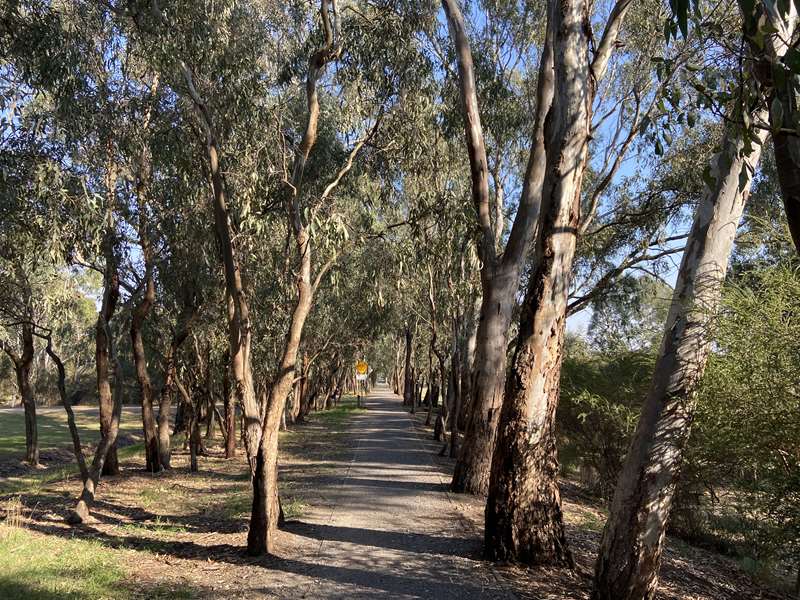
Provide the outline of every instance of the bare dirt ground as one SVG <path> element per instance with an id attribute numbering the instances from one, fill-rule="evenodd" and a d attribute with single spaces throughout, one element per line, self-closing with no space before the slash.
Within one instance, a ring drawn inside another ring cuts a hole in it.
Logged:
<path id="1" fill-rule="evenodd" d="M 452 461 L 437 456 L 439 447 L 424 424 L 424 414 L 407 415 L 399 399 L 383 388 L 369 396 L 366 411 L 312 416 L 312 423 L 297 427 L 282 438 L 282 498 L 289 521 L 274 556 L 256 559 L 244 556 L 250 493 L 244 459 L 228 461 L 216 456 L 202 457 L 200 473 L 188 473 L 186 456 L 178 452 L 172 472 L 154 475 L 143 472 L 141 456 L 125 461 L 123 475 L 103 481 L 95 513 L 97 523 L 76 528 L 66 527 L 63 517 L 80 487 L 74 478 L 50 483 L 22 496 L 26 528 L 44 536 L 80 537 L 96 540 L 118 554 L 128 573 L 124 592 L 135 597 L 260 598 L 444 598 L 530 598 L 545 599 L 588 598 L 591 570 L 603 517 L 599 508 L 568 484 L 564 484 L 565 510 L 571 542 L 578 567 L 575 572 L 495 566 L 481 559 L 482 500 L 447 493 Z M 669 541 L 658 598 L 669 599 L 782 598 L 759 587 L 726 558 Z"/>

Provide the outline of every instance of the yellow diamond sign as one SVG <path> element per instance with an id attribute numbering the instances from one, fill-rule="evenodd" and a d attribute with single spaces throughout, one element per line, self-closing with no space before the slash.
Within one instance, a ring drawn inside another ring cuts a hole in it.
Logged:
<path id="1" fill-rule="evenodd" d="M 359 360 L 356 364 L 356 372 L 361 375 L 363 375 L 367 374 L 368 369 L 368 365 L 365 361 Z"/>

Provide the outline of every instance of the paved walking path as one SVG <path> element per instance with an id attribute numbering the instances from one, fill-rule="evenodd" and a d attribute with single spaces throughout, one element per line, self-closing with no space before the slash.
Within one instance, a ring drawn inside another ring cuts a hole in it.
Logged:
<path id="1" fill-rule="evenodd" d="M 447 491 L 447 478 L 432 461 L 430 445 L 416 432 L 410 417 L 403 409 L 401 399 L 384 387 L 380 387 L 367 398 L 367 412 L 354 415 L 350 431 L 355 445 L 351 463 L 345 466 L 324 492 L 327 508 L 313 511 L 288 527 L 293 533 L 317 540 L 315 556 L 305 557 L 310 567 L 304 574 L 310 580 L 305 596 L 309 598 L 355 598 L 506 599 L 514 598 L 496 577 L 488 564 L 480 559 L 481 546 L 479 534 L 465 524 Z"/>

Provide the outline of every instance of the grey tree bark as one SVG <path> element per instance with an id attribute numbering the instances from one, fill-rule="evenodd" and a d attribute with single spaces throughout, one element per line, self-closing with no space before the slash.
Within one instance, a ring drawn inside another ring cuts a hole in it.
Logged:
<path id="1" fill-rule="evenodd" d="M 696 387 L 703 373 L 711 347 L 711 326 L 721 298 L 721 292 L 736 231 L 752 180 L 749 175 L 744 186 L 740 186 L 740 173 L 753 173 L 760 159 L 761 148 L 768 135 L 763 129 L 756 133 L 762 143 L 753 144 L 748 154 L 737 132 L 728 131 L 722 143 L 722 150 L 715 158 L 712 168 L 715 186 L 707 189 L 698 207 L 682 260 L 649 393 L 644 402 L 636 431 L 616 487 L 610 514 L 603 533 L 595 573 L 593 596 L 595 600 L 633 600 L 652 599 L 655 595 L 664 535 L 694 410 Z M 756 117 L 768 118 L 763 112 Z"/>
<path id="2" fill-rule="evenodd" d="M 471 169 L 472 195 L 481 234 L 478 249 L 481 262 L 482 299 L 477 328 L 473 380 L 464 440 L 454 471 L 452 489 L 457 492 L 479 494 L 486 493 L 505 375 L 508 334 L 521 270 L 537 222 L 546 162 L 544 152 L 544 118 L 552 100 L 552 79 L 548 73 L 540 74 L 535 127 L 518 210 L 502 257 L 497 252 L 496 230 L 492 225 L 485 143 L 481 124 L 472 56 L 462 13 L 457 0 L 442 0 L 451 38 L 455 46 L 467 149 Z"/>
<path id="3" fill-rule="evenodd" d="M 485 550 L 491 558 L 535 564 L 571 566 L 573 562 L 566 543 L 558 482 L 555 419 L 560 393 L 561 364 L 570 281 L 580 224 L 581 188 L 587 161 L 593 103 L 597 81 L 601 80 L 631 0 L 619 0 L 610 13 L 603 36 L 592 59 L 588 54 L 590 31 L 587 22 L 589 7 L 585 0 L 551 1 L 548 6 L 548 26 L 543 68 L 552 60 L 554 95 L 545 126 L 546 174 L 543 186 L 538 230 L 534 248 L 533 267 L 524 301 L 513 361 L 507 377 L 498 436 L 493 456 L 490 485 L 485 514 Z"/>

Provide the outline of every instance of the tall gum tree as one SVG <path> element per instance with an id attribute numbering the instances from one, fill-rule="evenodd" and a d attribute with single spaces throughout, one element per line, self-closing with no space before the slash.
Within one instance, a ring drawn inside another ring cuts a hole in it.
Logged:
<path id="1" fill-rule="evenodd" d="M 120 295 L 120 281 L 117 251 L 117 234 L 115 222 L 116 192 L 118 168 L 115 162 L 113 145 L 109 142 L 107 152 L 107 161 L 105 178 L 106 214 L 102 243 L 104 260 L 103 275 L 103 297 L 95 328 L 95 352 L 96 376 L 101 434 L 101 443 L 111 440 L 102 462 L 102 475 L 117 475 L 119 471 L 116 445 L 115 406 L 112 387 L 113 333 L 109 325 L 116 311 Z"/>
<path id="2" fill-rule="evenodd" d="M 144 293 L 132 312 L 130 330 L 132 350 L 137 379 L 139 384 L 145 447 L 146 470 L 153 472 L 161 471 L 163 465 L 159 458 L 158 428 L 154 411 L 153 390 L 149 374 L 142 330 L 145 322 L 156 300 L 156 291 L 154 267 L 154 254 L 149 232 L 148 205 L 148 196 L 150 179 L 152 174 L 151 159 L 147 139 L 142 144 L 135 179 L 135 191 L 138 215 L 137 230 L 144 268 Z M 143 117 L 142 130 L 147 132 L 151 118 L 152 100 Z M 158 77 L 155 76 L 151 86 L 151 96 L 155 96 L 158 88 Z"/>
<path id="3" fill-rule="evenodd" d="M 635 433 L 616 487 L 609 518 L 605 526 L 597 559 L 592 597 L 596 600 L 620 600 L 649 599 L 655 596 L 665 532 L 694 412 L 697 388 L 711 351 L 713 318 L 720 306 L 722 290 L 736 232 L 768 132 L 766 128 L 756 126 L 746 132 L 732 126 L 727 129 L 719 152 L 711 162 L 713 185 L 708 186 L 698 206 L 682 259 L 649 392 L 645 399 Z M 778 58 L 786 52 L 785 41 L 792 39 L 794 20 L 768 35 L 766 44 Z M 749 123 L 767 123 L 770 117 L 768 109 L 762 108 L 748 115 Z"/>
<path id="4" fill-rule="evenodd" d="M 713 164 L 714 188 L 708 188 L 699 205 L 682 260 L 649 393 L 644 403 L 633 441 L 627 455 L 615 492 L 597 560 L 593 598 L 629 600 L 654 597 L 665 529 L 682 460 L 683 448 L 688 437 L 694 405 L 696 389 L 703 372 L 711 347 L 710 325 L 721 298 L 721 290 L 738 225 L 752 178 L 749 174 L 744 188 L 740 184 L 740 172 L 752 173 L 760 158 L 761 144 L 754 144 L 747 152 L 735 133 L 728 133 L 723 142 L 723 149 Z M 766 131 L 756 133 L 762 144 L 766 139 Z"/>
<path id="5" fill-rule="evenodd" d="M 485 550 L 491 558 L 537 564 L 572 565 L 572 558 L 565 539 L 558 484 L 558 463 L 556 453 L 555 415 L 560 393 L 560 374 L 570 281 L 580 225 L 581 187 L 587 162 L 593 104 L 598 82 L 603 78 L 631 0 L 619 0 L 610 13 L 603 36 L 593 57 L 589 57 L 588 5 L 581 0 L 566 2 L 551 2 L 548 7 L 548 43 L 552 44 L 554 71 L 554 96 L 545 127 L 546 174 L 542 190 L 539 223 L 534 247 L 533 266 L 523 305 L 513 361 L 507 377 L 498 434 L 493 454 L 490 483 L 485 514 Z"/>
<path id="6" fill-rule="evenodd" d="M 479 494 L 486 493 L 503 390 L 508 334 L 522 267 L 530 245 L 538 215 L 545 170 L 544 123 L 553 96 L 552 53 L 545 49 L 540 68 L 534 129 L 517 212 L 503 254 L 498 254 L 497 226 L 492 223 L 487 156 L 480 114 L 473 58 L 464 20 L 457 0 L 442 0 L 451 38 L 455 47 L 459 78 L 459 90 L 464 119 L 466 144 L 472 185 L 472 200 L 475 207 L 479 236 L 478 247 L 482 296 L 476 337 L 470 406 L 465 435 L 455 467 L 451 488 L 457 492 Z"/>
<path id="7" fill-rule="evenodd" d="M 103 294 L 95 328 L 95 346 L 96 378 L 100 409 L 101 437 L 76 506 L 67 514 L 67 522 L 74 525 L 91 521 L 90 511 L 101 475 L 114 474 L 119 470 L 115 448 L 121 415 L 122 395 L 122 379 L 118 362 L 115 355 L 115 347 L 111 321 L 117 311 L 120 294 L 120 282 L 117 251 L 117 235 L 114 216 L 115 198 L 118 172 L 113 163 L 109 148 L 109 164 L 105 178 L 106 191 L 105 226 L 102 243 L 105 262 L 103 277 Z M 114 460 L 113 469 L 108 467 L 109 460 Z"/>
<path id="8" fill-rule="evenodd" d="M 306 121 L 302 137 L 296 151 L 290 180 L 286 182 L 290 192 L 286 201 L 286 211 L 299 262 L 295 282 L 296 295 L 283 345 L 278 362 L 278 369 L 267 395 L 262 424 L 262 435 L 256 458 L 253 488 L 253 500 L 247 546 L 250 554 L 260 554 L 273 551 L 275 532 L 282 518 L 278 489 L 278 436 L 287 398 L 292 389 L 298 354 L 305 324 L 313 305 L 315 294 L 325 276 L 337 260 L 336 252 L 314 271 L 312 257 L 312 230 L 306 213 L 313 215 L 314 209 L 307 202 L 304 178 L 307 162 L 317 140 L 320 115 L 320 105 L 318 87 L 328 65 L 340 57 L 343 49 L 340 14 L 336 0 L 321 0 L 319 11 L 323 42 L 309 58 L 305 89 L 306 103 Z M 324 203 L 350 171 L 360 151 L 378 130 L 383 112 L 379 110 L 372 126 L 367 129 L 351 148 L 344 163 L 323 190 L 319 198 Z"/>
<path id="9" fill-rule="evenodd" d="M 320 104 L 317 86 L 328 64 L 337 59 L 342 51 L 338 10 L 335 0 L 321 0 L 319 10 L 324 42 L 309 58 L 305 89 L 306 93 L 307 117 L 305 128 L 295 156 L 286 208 L 300 265 L 295 279 L 296 297 L 279 362 L 277 375 L 269 389 L 262 426 L 262 440 L 257 452 L 254 491 L 247 551 L 257 554 L 273 550 L 275 532 L 282 516 L 278 493 L 278 475 L 277 468 L 279 427 L 287 398 L 292 388 L 298 353 L 306 320 L 312 307 L 314 294 L 331 263 L 327 263 L 318 269 L 316 276 L 312 276 L 312 244 L 310 228 L 303 215 L 303 179 L 308 158 L 316 142 L 320 113 Z M 352 161 L 361 146 L 357 145 L 346 168 L 352 167 Z M 333 188 L 329 186 L 322 195 L 327 196 Z"/>

